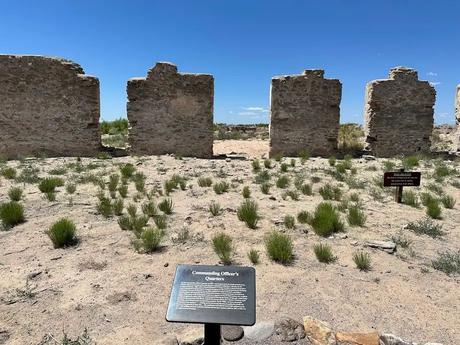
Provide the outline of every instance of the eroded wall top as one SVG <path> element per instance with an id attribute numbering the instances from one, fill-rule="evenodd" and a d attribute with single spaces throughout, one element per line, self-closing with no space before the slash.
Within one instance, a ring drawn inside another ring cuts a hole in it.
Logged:
<path id="1" fill-rule="evenodd" d="M 207 157 L 212 157 L 213 135 L 213 110 L 214 80 L 212 75 L 204 74 L 186 74 L 178 73 L 176 65 L 166 62 L 160 62 L 148 71 L 147 78 L 133 78 L 128 81 L 127 89 L 128 97 L 127 111 L 131 129 L 129 135 L 130 149 L 132 153 L 151 155 L 171 153 L 184 156 Z"/>
<path id="2" fill-rule="evenodd" d="M 30 155 L 67 156 L 88 156 L 95 155 L 100 149 L 99 116 L 100 109 L 99 102 L 99 82 L 97 78 L 85 75 L 81 66 L 69 60 L 39 56 L 17 55 L 0 55 L 0 155 L 11 158 Z"/>

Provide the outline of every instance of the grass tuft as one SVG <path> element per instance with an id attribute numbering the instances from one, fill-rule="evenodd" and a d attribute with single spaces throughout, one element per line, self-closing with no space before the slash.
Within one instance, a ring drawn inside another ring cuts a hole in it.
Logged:
<path id="1" fill-rule="evenodd" d="M 257 265 L 260 261 L 260 256 L 258 251 L 254 249 L 251 249 L 247 254 L 248 257 L 250 261 L 253 265 Z"/>
<path id="2" fill-rule="evenodd" d="M 2 222 L 3 229 L 7 230 L 15 226 L 24 222 L 25 221 L 24 212 L 23 206 L 19 203 L 15 201 L 11 201 L 6 203 L 0 204 L 0 218 Z"/>
<path id="3" fill-rule="evenodd" d="M 369 271 L 371 268 L 371 259 L 370 254 L 362 251 L 358 251 L 353 254 L 353 260 L 356 265 L 356 267 L 362 271 Z"/>
<path id="4" fill-rule="evenodd" d="M 426 218 L 417 221 L 408 223 L 406 226 L 407 229 L 410 230 L 419 235 L 425 235 L 429 236 L 433 238 L 437 238 L 441 237 L 445 235 L 445 233 L 442 229 L 442 225 L 438 224 L 437 224 L 432 220 L 430 218 Z"/>
<path id="5" fill-rule="evenodd" d="M 324 237 L 328 237 L 335 233 L 340 232 L 344 230 L 344 225 L 340 218 L 338 211 L 331 203 L 323 202 L 318 205 L 315 210 L 311 224 L 316 234 Z"/>
<path id="6" fill-rule="evenodd" d="M 171 198 L 166 198 L 158 204 L 158 208 L 164 213 L 168 215 L 172 214 L 173 212 L 173 202 Z"/>
<path id="7" fill-rule="evenodd" d="M 232 260 L 233 249 L 232 242 L 232 238 L 224 233 L 217 233 L 212 239 L 213 248 L 215 252 L 221 261 L 226 265 L 230 264 Z"/>
<path id="8" fill-rule="evenodd" d="M 244 221 L 249 228 L 254 229 L 257 227 L 258 219 L 259 221 L 258 208 L 257 204 L 254 200 L 247 199 L 243 201 L 243 202 L 239 207 L 237 211 L 237 216 L 240 221 Z"/>
<path id="9" fill-rule="evenodd" d="M 73 221 L 67 218 L 62 218 L 51 226 L 48 230 L 47 233 L 53 244 L 54 248 L 61 248 L 71 246 L 77 243 L 76 235 L 76 227 Z"/>
<path id="10" fill-rule="evenodd" d="M 285 265 L 289 264 L 293 261 L 294 257 L 293 252 L 293 245 L 291 239 L 288 235 L 282 233 L 274 230 L 265 236 L 265 244 L 268 256 L 274 261 Z"/>
<path id="11" fill-rule="evenodd" d="M 8 197 L 9 197 L 11 201 L 16 201 L 16 202 L 21 200 L 23 195 L 23 190 L 19 187 L 11 187 L 8 192 Z"/>
<path id="12" fill-rule="evenodd" d="M 220 215 L 222 213 L 222 209 L 220 205 L 216 202 L 213 201 L 209 206 L 209 208 L 208 208 L 211 215 L 215 217 L 216 216 Z"/>
<path id="13" fill-rule="evenodd" d="M 337 257 L 333 255 L 333 252 L 331 246 L 327 244 L 324 243 L 314 244 L 314 251 L 315 255 L 319 262 L 328 264 L 336 261 Z"/>

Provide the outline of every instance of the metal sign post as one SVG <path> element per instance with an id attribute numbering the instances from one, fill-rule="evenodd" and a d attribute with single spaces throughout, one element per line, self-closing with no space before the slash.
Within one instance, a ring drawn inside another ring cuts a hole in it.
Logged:
<path id="1" fill-rule="evenodd" d="M 399 172 L 384 172 L 384 187 L 396 187 L 395 196 L 395 200 L 398 204 L 402 202 L 403 187 L 416 186 L 420 186 L 421 176 L 421 172 L 405 172 L 404 169 L 400 169 Z"/>
<path id="2" fill-rule="evenodd" d="M 166 318 L 167 322 L 200 323 L 204 324 L 204 335 L 205 345 L 221 345 L 221 325 L 253 325 L 256 319 L 255 310 L 255 269 L 251 267 L 231 266 L 184 265 L 178 265 L 176 271 L 170 296 Z"/>

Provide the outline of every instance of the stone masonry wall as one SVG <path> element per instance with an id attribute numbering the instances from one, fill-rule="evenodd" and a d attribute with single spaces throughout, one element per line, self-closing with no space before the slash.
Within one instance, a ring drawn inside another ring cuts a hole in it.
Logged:
<path id="1" fill-rule="evenodd" d="M 97 154 L 101 146 L 100 142 L 99 121 L 100 110 L 99 95 L 99 82 L 97 78 L 85 75 L 83 70 L 79 65 L 68 60 L 38 56 L 0 55 L 0 155 L 9 158 L 32 155 L 61 156 L 89 156 Z"/>
<path id="2" fill-rule="evenodd" d="M 373 81 L 367 84 L 365 106 L 365 128 L 367 147 L 375 155 L 381 157 L 389 157 L 397 155 L 406 155 L 425 152 L 429 152 L 431 143 L 430 138 L 433 128 L 433 109 L 436 93 L 434 88 L 426 81 L 419 81 L 417 71 L 403 67 L 396 67 L 390 70 L 389 79 Z"/>
<path id="3" fill-rule="evenodd" d="M 340 81 L 336 79 L 324 79 L 324 70 L 305 70 L 302 75 L 282 76 L 274 77 L 271 84 L 270 135 L 270 156 L 281 154 L 285 156 L 297 156 L 303 150 L 307 150 L 312 156 L 329 156 L 336 152 L 340 118 L 340 106 L 342 87 Z"/>
<path id="4" fill-rule="evenodd" d="M 129 139 L 131 154 L 157 155 L 170 153 L 179 155 L 206 158 L 212 157 L 213 151 L 213 110 L 214 80 L 212 75 L 202 74 L 179 74 L 175 65 L 168 63 L 157 63 L 148 73 L 147 78 L 133 78 L 128 81 L 127 89 L 128 97 L 127 112 L 130 125 Z"/>
<path id="5" fill-rule="evenodd" d="M 456 141 L 456 150 L 459 151 L 460 151 L 460 85 L 458 85 L 457 88 L 455 106 L 455 111 L 457 128 Z"/>

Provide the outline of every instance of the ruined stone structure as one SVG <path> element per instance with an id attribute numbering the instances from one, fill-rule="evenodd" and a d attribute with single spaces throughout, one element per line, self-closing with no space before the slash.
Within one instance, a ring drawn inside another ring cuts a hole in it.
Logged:
<path id="1" fill-rule="evenodd" d="M 436 93 L 434 88 L 426 81 L 419 81 L 417 71 L 404 67 L 395 67 L 390 70 L 389 79 L 371 81 L 367 84 L 365 102 L 365 131 L 368 148 L 375 155 L 381 157 L 389 157 L 397 155 L 407 155 L 416 153 L 429 152 L 431 143 L 430 138 L 433 128 L 433 109 Z"/>
<path id="2" fill-rule="evenodd" d="M 306 150 L 313 156 L 328 156 L 336 152 L 340 118 L 340 106 L 342 86 L 338 79 L 324 79 L 324 70 L 305 70 L 302 75 L 283 76 L 273 77 L 271 87 L 270 132 L 270 156 L 281 154 L 285 156 L 297 156 L 301 151 Z"/>
<path id="3" fill-rule="evenodd" d="M 214 80 L 212 75 L 202 74 L 179 74 L 176 66 L 170 63 L 157 63 L 148 73 L 147 78 L 134 78 L 129 80 L 127 86 L 128 100 L 127 109 L 128 119 L 131 127 L 129 135 L 130 151 L 135 154 L 156 155 L 171 153 L 179 155 L 206 158 L 212 157 L 213 151 L 213 106 Z"/>
<path id="4" fill-rule="evenodd" d="M 89 156 L 97 154 L 101 147 L 99 127 L 100 106 L 99 97 L 99 82 L 97 78 L 85 75 L 83 69 L 77 64 L 68 60 L 38 56 L 0 55 L 0 155 L 9 158 L 32 155 L 61 156 Z"/>
<path id="5" fill-rule="evenodd" d="M 456 143 L 456 150 L 459 151 L 460 151 L 460 85 L 458 85 L 457 88 L 456 93 L 455 110 L 456 122 L 457 126 Z M 454 149 L 455 151 L 455 146 Z"/>

